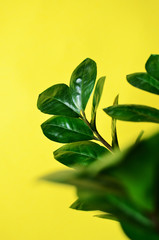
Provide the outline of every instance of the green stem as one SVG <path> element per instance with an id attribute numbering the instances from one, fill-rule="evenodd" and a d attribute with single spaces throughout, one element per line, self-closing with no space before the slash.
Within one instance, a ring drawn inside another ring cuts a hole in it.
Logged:
<path id="1" fill-rule="evenodd" d="M 112 152 L 113 151 L 112 147 L 99 133 L 96 128 L 96 127 L 95 125 L 93 130 L 89 122 L 86 117 L 84 110 L 82 113 L 82 116 L 83 114 L 82 118 L 89 128 L 93 131 L 97 138 L 97 140 L 98 140 L 108 149 Z"/>

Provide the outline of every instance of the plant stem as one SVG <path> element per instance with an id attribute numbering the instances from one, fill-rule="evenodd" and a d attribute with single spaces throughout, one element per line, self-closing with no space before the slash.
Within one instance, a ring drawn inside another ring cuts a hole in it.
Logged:
<path id="1" fill-rule="evenodd" d="M 93 131 L 97 138 L 97 140 L 98 140 L 108 149 L 112 152 L 113 151 L 112 147 L 99 133 L 96 128 L 96 127 L 95 125 L 93 130 L 89 122 L 86 117 L 84 110 L 82 113 L 83 114 L 82 118 L 89 128 Z"/>

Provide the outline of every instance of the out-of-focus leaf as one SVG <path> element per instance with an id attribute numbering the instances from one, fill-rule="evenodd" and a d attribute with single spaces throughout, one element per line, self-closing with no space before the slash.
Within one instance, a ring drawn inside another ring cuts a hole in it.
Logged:
<path id="1" fill-rule="evenodd" d="M 156 186 L 155 182 L 156 178 L 155 179 L 156 170 L 159 176 L 158 164 L 159 156 L 158 143 L 159 145 L 159 132 L 153 136 L 151 138 L 145 139 L 140 142 L 127 150 L 125 153 L 121 153 L 121 158 L 120 154 L 112 156 L 111 161 L 109 159 L 111 156 L 106 156 L 104 160 L 97 161 L 91 165 L 89 171 L 97 174 L 98 175 L 102 173 L 107 176 L 111 176 L 115 178 L 119 182 L 120 182 L 128 193 L 130 197 L 135 204 L 142 209 L 149 212 L 153 212 L 155 208 L 156 194 L 155 186 Z"/>
<path id="2" fill-rule="evenodd" d="M 96 209 L 92 208 L 92 206 L 89 202 L 85 201 L 80 201 L 82 200 L 78 199 L 72 204 L 71 204 L 70 208 L 77 210 L 86 211 L 93 211 Z"/>
<path id="3" fill-rule="evenodd" d="M 45 90 L 45 91 L 40 94 L 38 99 L 37 104 L 38 109 L 42 111 L 44 113 L 56 115 L 60 115 L 74 117 L 79 117 L 80 111 L 77 109 L 72 100 L 71 97 L 70 93 L 69 88 L 66 84 L 57 84 L 53 86 Z"/>
<path id="4" fill-rule="evenodd" d="M 51 140 L 58 142 L 65 143 L 75 142 L 79 141 L 88 140 L 94 139 L 94 136 L 92 130 L 80 119 L 73 118 L 60 116 L 54 116 L 46 121 L 41 125 L 44 135 Z"/>
<path id="5" fill-rule="evenodd" d="M 57 172 L 49 174 L 41 178 L 41 180 L 44 180 L 49 182 L 53 182 L 66 184 L 73 185 L 79 188 L 83 189 L 87 191 L 96 191 L 96 194 L 102 195 L 106 193 L 112 193 L 119 194 L 119 195 L 123 194 L 122 189 L 119 183 L 112 178 L 108 176 L 109 177 L 106 176 L 103 178 L 102 179 L 98 178 L 98 179 L 88 176 L 86 172 L 85 173 L 85 168 L 83 168 L 83 171 L 79 171 L 71 170 Z"/>
<path id="6" fill-rule="evenodd" d="M 142 122 L 150 122 L 159 123 L 159 111 L 158 109 L 142 105 L 137 105 L 133 104 L 127 105 L 126 104 L 124 105 L 112 106 L 104 109 L 105 112 L 110 116 L 116 119 L 125 121 Z"/>
<path id="7" fill-rule="evenodd" d="M 78 190 L 79 201 L 73 204 L 72 208 L 80 210 L 90 211 L 94 210 L 98 210 L 110 213 L 114 215 L 118 218 L 124 221 L 128 221 L 141 223 L 147 226 L 151 225 L 150 220 L 143 215 L 136 208 L 134 204 L 134 207 L 126 194 L 122 192 L 119 184 L 115 186 L 113 182 L 109 177 L 105 176 L 105 180 L 98 178 L 91 178 L 87 173 L 83 172 L 84 173 L 73 171 L 62 171 L 64 172 L 55 173 L 45 176 L 41 179 L 51 182 L 54 182 L 67 184 L 76 186 Z"/>
<path id="8" fill-rule="evenodd" d="M 73 72 L 70 81 L 70 88 L 72 99 L 77 108 L 81 111 L 84 111 L 87 104 L 89 98 L 91 94 L 94 87 L 95 82 L 97 73 L 97 69 L 96 64 L 92 59 L 86 58 L 83 62 L 79 64 L 75 70 Z"/>
<path id="9" fill-rule="evenodd" d="M 89 141 L 83 141 L 81 142 L 71 143 L 63 146 L 55 151 L 54 154 L 54 158 L 65 165 L 70 166 L 77 167 L 82 166 L 86 166 L 90 164 L 98 159 L 100 159 L 101 156 L 109 152 L 106 148 L 101 146 L 96 143 Z"/>
<path id="10" fill-rule="evenodd" d="M 141 225 L 133 224 L 132 224 L 128 222 L 121 222 L 121 226 L 127 236 L 132 240 L 158 240 L 159 238 L 159 233 L 157 233 L 157 231 L 153 228 L 149 228 Z"/>
<path id="11" fill-rule="evenodd" d="M 145 66 L 146 70 L 150 75 L 158 80 L 159 80 L 159 55 L 151 55 L 147 61 Z"/>
<path id="12" fill-rule="evenodd" d="M 159 94 L 159 81 L 154 78 L 148 74 L 146 73 L 135 73 L 133 74 L 127 75 L 127 81 L 132 85 L 138 88 L 155 94 Z"/>
<path id="13" fill-rule="evenodd" d="M 105 82 L 105 76 L 103 77 L 101 77 L 98 81 L 96 85 L 93 97 L 92 107 L 91 118 L 91 125 L 94 126 L 95 124 L 96 117 L 96 113 L 101 97 L 103 91 L 103 87 Z"/>
<path id="14" fill-rule="evenodd" d="M 116 123 L 116 119 L 112 118 L 112 132 L 111 130 L 112 138 L 112 148 L 114 149 L 115 148 L 119 148 L 119 145 L 117 135 Z M 118 105 L 118 101 L 119 95 L 117 95 L 114 101 L 113 106 L 117 106 Z"/>
<path id="15" fill-rule="evenodd" d="M 141 212 L 140 213 L 140 209 L 135 206 L 130 199 L 128 195 L 116 196 L 115 195 L 111 193 L 107 193 L 97 192 L 90 191 L 83 189 L 79 188 L 77 193 L 81 203 L 85 204 L 84 205 L 80 205 L 80 210 L 88 211 L 93 210 L 98 210 L 109 213 L 116 217 L 119 221 L 126 222 L 131 222 L 131 224 L 137 223 L 146 226 L 144 227 L 148 227 L 152 228 L 153 224 L 150 219 Z"/>
<path id="16" fill-rule="evenodd" d="M 106 194 L 104 194 L 101 192 L 97 192 L 97 193 L 82 189 L 82 192 L 86 191 L 86 198 L 82 196 L 82 198 L 79 198 L 70 206 L 72 209 L 84 211 L 97 211 L 95 210 L 110 212 L 114 211 L 115 212 L 117 211 L 115 207 L 113 206 L 107 201 Z M 80 191 L 80 196 L 81 194 L 81 189 Z"/>
<path id="17" fill-rule="evenodd" d="M 143 129 L 139 134 L 135 142 L 135 144 L 138 144 L 140 141 L 144 133 Z"/>
<path id="18" fill-rule="evenodd" d="M 113 215 L 111 214 L 100 214 L 98 215 L 93 215 L 96 217 L 106 219 L 115 221 L 119 221 L 119 219 Z"/>

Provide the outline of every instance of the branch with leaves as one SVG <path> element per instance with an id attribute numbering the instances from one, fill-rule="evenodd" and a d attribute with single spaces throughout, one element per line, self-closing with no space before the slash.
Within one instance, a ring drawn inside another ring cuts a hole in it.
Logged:
<path id="1" fill-rule="evenodd" d="M 119 221 L 123 230 L 130 239 L 135 240 L 155 240 L 159 239 L 159 193 L 158 189 L 159 181 L 159 132 L 146 139 L 142 140 L 143 130 L 139 135 L 135 143 L 130 147 L 123 150 L 119 150 L 119 143 L 117 135 L 116 120 L 139 122 L 148 122 L 159 123 L 159 110 L 149 106 L 130 104 L 118 105 L 118 96 L 116 97 L 112 106 L 103 109 L 112 119 L 112 144 L 109 144 L 100 134 L 97 129 L 96 122 L 96 116 L 104 85 L 105 77 L 100 77 L 95 86 L 97 71 L 96 63 L 87 57 L 73 72 L 70 81 L 70 85 L 62 84 L 57 84 L 47 89 L 39 95 L 37 106 L 44 113 L 54 115 L 41 125 L 44 135 L 51 140 L 65 144 L 54 152 L 54 158 L 63 164 L 74 169 L 50 174 L 41 178 L 44 180 L 76 186 L 78 199 L 71 206 L 72 209 L 87 211 L 97 210 L 101 211 L 101 215 L 95 215 L 98 217 Z M 135 73 L 127 76 L 127 80 L 131 85 L 154 94 L 159 94 L 159 55 L 151 55 L 145 64 L 146 72 L 142 73 Z M 87 120 L 85 109 L 94 88 L 91 116 L 91 121 Z"/>

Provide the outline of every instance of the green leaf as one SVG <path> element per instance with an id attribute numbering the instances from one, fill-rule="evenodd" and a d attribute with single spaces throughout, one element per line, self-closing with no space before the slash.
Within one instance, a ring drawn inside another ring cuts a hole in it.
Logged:
<path id="1" fill-rule="evenodd" d="M 71 204 L 70 208 L 77 210 L 88 211 L 92 211 L 95 209 L 93 208 L 92 207 L 92 206 L 89 202 L 85 201 L 80 201 L 82 200 L 78 199 L 72 204 Z"/>
<path id="2" fill-rule="evenodd" d="M 105 82 L 105 76 L 103 77 L 101 77 L 98 81 L 96 85 L 93 97 L 92 107 L 91 118 L 91 125 L 94 126 L 95 126 L 96 117 L 96 113 L 101 97 L 103 91 L 103 87 Z"/>
<path id="3" fill-rule="evenodd" d="M 80 111 L 84 111 L 89 98 L 91 94 L 94 87 L 95 82 L 96 78 L 97 70 L 96 63 L 91 59 L 88 58 L 83 61 L 83 62 L 79 64 L 75 70 L 73 72 L 70 81 L 70 89 L 73 101 L 76 106 Z"/>
<path id="4" fill-rule="evenodd" d="M 74 208 L 86 211 L 99 210 L 111 214 L 115 217 L 120 221 L 125 222 L 129 222 L 132 224 L 136 223 L 144 225 L 146 227 L 150 227 L 150 229 L 153 225 L 152 221 L 146 215 L 139 211 L 140 209 L 135 206 L 132 202 L 128 195 L 121 195 L 115 196 L 114 194 L 116 193 L 111 193 L 107 192 L 107 193 L 98 192 L 82 189 L 80 188 L 77 193 L 81 204 L 80 206 L 74 205 Z"/>
<path id="5" fill-rule="evenodd" d="M 121 195 L 123 194 L 123 190 L 118 182 L 111 177 L 107 176 L 98 179 L 90 177 L 85 170 L 87 169 L 83 168 L 83 171 L 71 170 L 57 172 L 49 174 L 41 178 L 41 180 L 44 180 L 49 182 L 53 182 L 67 184 L 76 186 L 76 187 L 86 191 L 88 194 L 88 191 L 95 191 L 96 195 L 104 195 L 107 193 L 113 193 Z"/>
<path id="6" fill-rule="evenodd" d="M 153 228 L 148 228 L 144 226 L 135 224 L 135 226 L 133 223 L 133 225 L 127 222 L 121 222 L 121 226 L 126 235 L 132 240 L 158 240 L 159 238 L 159 233 L 157 233 L 157 231 Z"/>
<path id="7" fill-rule="evenodd" d="M 150 122 L 159 123 L 159 110 L 154 108 L 142 105 L 137 105 L 133 104 L 127 105 L 126 104 L 124 105 L 112 106 L 104 109 L 105 112 L 110 116 L 116 119 L 125 121 L 142 122 Z"/>
<path id="8" fill-rule="evenodd" d="M 159 80 L 159 55 L 151 55 L 147 61 L 145 66 L 146 70 L 148 73 L 150 75 L 158 80 Z"/>
<path id="9" fill-rule="evenodd" d="M 79 198 L 69 207 L 75 210 L 86 211 L 96 211 L 98 210 L 103 211 L 114 212 L 118 215 L 120 211 L 115 207 L 117 206 L 111 205 L 111 204 L 108 200 L 105 194 L 105 196 L 104 196 L 89 192 L 88 191 L 87 197 L 83 199 L 83 196 L 82 199 Z M 98 217 L 110 219 L 119 221 L 116 216 L 115 216 L 110 213 L 104 213 L 106 214 L 95 215 L 95 217 Z M 81 190 L 80 191 L 81 193 Z"/>
<path id="10" fill-rule="evenodd" d="M 115 216 L 111 214 L 101 214 L 97 215 L 93 215 L 96 217 L 100 218 L 107 219 L 115 221 L 119 221 L 119 219 Z"/>
<path id="11" fill-rule="evenodd" d="M 90 140 L 95 138 L 91 129 L 80 119 L 73 118 L 60 116 L 55 116 L 45 121 L 41 126 L 42 130 L 45 136 L 51 140 L 62 143 L 67 143 L 81 141 L 86 140 Z"/>
<path id="12" fill-rule="evenodd" d="M 135 142 L 135 144 L 138 144 L 140 141 L 144 133 L 143 129 L 139 134 Z"/>
<path id="13" fill-rule="evenodd" d="M 100 159 L 101 156 L 109 152 L 107 149 L 93 142 L 89 141 L 84 141 L 82 142 L 70 143 L 61 147 L 54 152 L 54 158 L 60 162 L 67 166 L 72 166 L 77 167 L 82 166 L 86 166 L 90 164 L 98 159 Z"/>
<path id="14" fill-rule="evenodd" d="M 45 91 L 40 94 L 38 99 L 37 104 L 38 109 L 42 111 L 44 113 L 56 115 L 61 115 L 73 117 L 79 117 L 80 111 L 77 109 L 72 100 L 71 97 L 70 93 L 69 88 L 66 84 L 57 84 L 53 86 L 45 90 Z"/>
<path id="15" fill-rule="evenodd" d="M 96 210 L 105 211 L 111 212 L 113 210 L 114 212 L 114 207 L 111 206 L 109 202 L 107 202 L 107 200 L 106 195 L 103 195 L 101 191 L 101 194 L 97 194 L 100 192 L 94 193 L 96 192 L 91 192 L 87 190 L 86 191 L 86 197 L 79 198 L 69 207 L 76 210 L 87 211 L 98 211 Z M 84 191 L 82 188 L 82 196 Z M 81 189 L 80 191 L 80 196 L 81 194 Z M 116 207 L 115 210 L 116 212 Z"/>
<path id="16" fill-rule="evenodd" d="M 107 176 L 110 176 L 116 179 L 116 181 L 120 182 L 125 189 L 128 193 L 133 202 L 139 207 L 147 211 L 153 212 L 155 208 L 155 202 L 156 194 L 155 185 L 156 187 L 155 180 L 156 180 L 155 175 L 159 175 L 158 165 L 159 155 L 158 145 L 159 143 L 159 132 L 153 136 L 140 142 L 136 145 L 134 145 L 125 151 L 113 156 L 109 161 L 109 155 L 99 161 L 97 161 L 90 166 L 90 172 L 98 175 L 103 174 Z"/>
<path id="17" fill-rule="evenodd" d="M 125 76 L 127 77 L 127 81 L 132 85 L 138 88 L 155 94 L 159 94 L 159 81 L 154 78 L 146 73 L 136 73 L 132 74 Z"/>
<path id="18" fill-rule="evenodd" d="M 111 131 L 112 137 L 112 147 L 113 149 L 118 148 L 119 150 L 119 145 L 117 136 L 116 123 L 116 119 L 112 118 L 112 133 Z M 118 105 L 118 101 L 119 95 L 117 95 L 114 101 L 113 106 L 117 106 Z"/>

